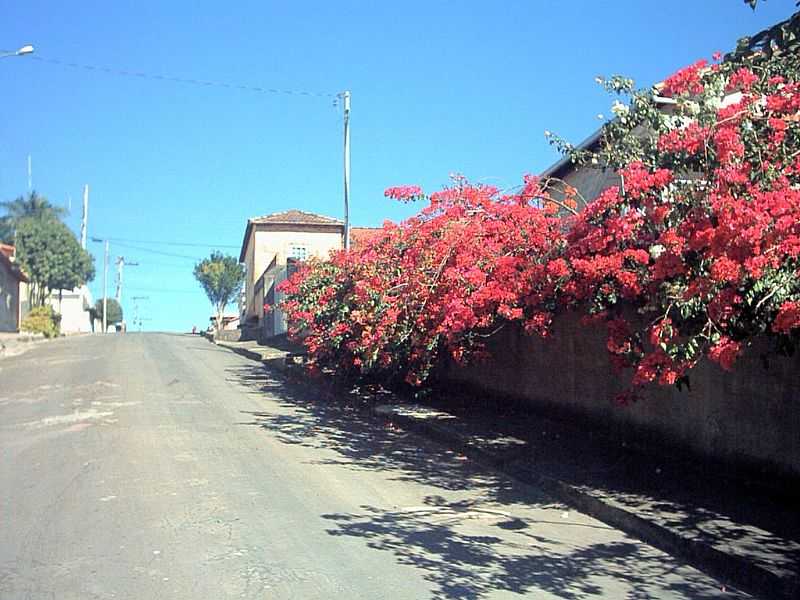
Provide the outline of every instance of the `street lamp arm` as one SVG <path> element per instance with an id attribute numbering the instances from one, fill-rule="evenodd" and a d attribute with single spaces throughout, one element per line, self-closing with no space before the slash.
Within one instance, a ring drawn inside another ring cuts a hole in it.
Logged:
<path id="1" fill-rule="evenodd" d="M 23 56 L 34 52 L 34 46 L 30 45 L 26 45 L 13 52 L 8 52 L 0 53 L 0 58 L 5 58 L 17 56 Z"/>

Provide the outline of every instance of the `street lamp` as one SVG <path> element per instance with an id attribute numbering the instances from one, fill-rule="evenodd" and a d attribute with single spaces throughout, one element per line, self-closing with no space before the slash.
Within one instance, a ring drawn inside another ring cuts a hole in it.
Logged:
<path id="1" fill-rule="evenodd" d="M 7 52 L 0 54 L 0 58 L 4 58 L 16 56 L 22 56 L 30 54 L 34 52 L 34 47 L 31 45 L 25 45 L 15 51 L 11 52 Z"/>

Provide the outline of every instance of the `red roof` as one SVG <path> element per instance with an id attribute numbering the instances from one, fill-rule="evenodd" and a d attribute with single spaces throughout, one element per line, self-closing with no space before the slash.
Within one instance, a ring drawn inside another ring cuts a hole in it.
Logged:
<path id="1" fill-rule="evenodd" d="M 0 243 L 0 254 L 2 254 L 9 258 L 14 257 L 15 253 L 15 247 L 11 245 Z"/>
<path id="2" fill-rule="evenodd" d="M 313 213 L 293 209 L 286 211 L 267 215 L 250 219 L 248 223 L 259 224 L 293 224 L 316 225 L 343 225 L 343 221 L 330 217 Z"/>
<path id="3" fill-rule="evenodd" d="M 351 227 L 350 232 L 350 236 L 351 246 L 356 248 L 366 243 L 380 232 L 384 229 L 383 228 L 363 227 Z"/>

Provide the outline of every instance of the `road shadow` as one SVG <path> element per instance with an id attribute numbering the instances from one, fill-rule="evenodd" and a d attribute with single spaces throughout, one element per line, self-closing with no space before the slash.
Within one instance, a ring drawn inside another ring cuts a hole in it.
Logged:
<path id="1" fill-rule="evenodd" d="M 263 367 L 244 365 L 227 369 L 229 381 L 257 397 L 267 394 L 278 406 L 267 411 L 244 411 L 241 425 L 259 427 L 281 443 L 322 450 L 321 455 L 335 457 L 317 460 L 312 464 L 331 464 L 358 471 L 380 471 L 392 480 L 411 481 L 448 493 L 468 491 L 481 500 L 451 502 L 435 493 L 427 496 L 423 507 L 404 508 L 363 505 L 358 512 L 322 515 L 330 522 L 329 535 L 362 539 L 369 549 L 391 553 L 399 563 L 415 567 L 433 588 L 432 599 L 482 599 L 500 592 L 523 594 L 539 592 L 570 599 L 613 597 L 637 599 L 654 598 L 711 598 L 744 596 L 723 592 L 700 572 L 678 565 L 655 550 L 623 536 L 599 522 L 551 519 L 569 510 L 530 486 L 521 484 L 369 413 L 369 405 L 387 400 L 354 391 L 347 394 L 323 383 L 277 379 Z M 538 518 L 519 518 L 534 511 Z"/>
<path id="2" fill-rule="evenodd" d="M 770 488 L 752 484 L 743 473 L 730 473 L 730 467 L 664 445 L 658 440 L 631 440 L 579 421 L 550 417 L 505 399 L 460 390 L 433 394 L 435 406 L 495 436 L 510 436 L 525 440 L 524 449 L 510 466 L 533 470 L 540 476 L 560 481 L 620 508 L 628 510 L 681 536 L 742 557 L 797 587 L 800 570 L 800 517 L 796 509 L 796 488 L 787 481 L 783 490 L 777 478 Z"/>
<path id="3" fill-rule="evenodd" d="M 575 600 L 606 597 L 635 599 L 744 597 L 733 591 L 728 592 L 709 585 L 709 581 L 699 572 L 676 566 L 651 548 L 632 541 L 604 540 L 593 534 L 572 533 L 569 544 L 540 530 L 548 529 L 549 523 L 516 518 L 496 510 L 488 510 L 463 502 L 444 502 L 439 496 L 426 497 L 426 506 L 410 511 L 387 510 L 365 505 L 360 513 L 322 515 L 331 522 L 330 535 L 362 538 L 370 549 L 392 553 L 400 563 L 415 567 L 434 588 L 432 599 L 477 600 L 502 591 L 536 597 L 540 594 Z M 482 533 L 477 533 L 473 523 L 480 520 Z M 559 532 L 568 526 L 559 523 Z M 574 522 L 575 528 L 588 527 Z M 493 534 L 486 535 L 487 526 Z"/>
<path id="4" fill-rule="evenodd" d="M 258 395 L 268 394 L 280 404 L 281 412 L 243 411 L 245 419 L 239 424 L 257 426 L 269 431 L 274 438 L 284 443 L 336 452 L 336 457 L 317 460 L 314 464 L 338 465 L 349 469 L 361 471 L 377 470 L 387 472 L 395 480 L 416 481 L 445 490 L 485 490 L 500 494 L 507 486 L 506 479 L 496 474 L 487 472 L 462 456 L 411 434 L 385 419 L 369 414 L 367 405 L 381 402 L 378 397 L 353 393 L 343 399 L 337 390 L 330 387 L 275 379 L 262 367 L 239 366 L 227 369 L 229 380 L 245 387 L 247 393 Z"/>

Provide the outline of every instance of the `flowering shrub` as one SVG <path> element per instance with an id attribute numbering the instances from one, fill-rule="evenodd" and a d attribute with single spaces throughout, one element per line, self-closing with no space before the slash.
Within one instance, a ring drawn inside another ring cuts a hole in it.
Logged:
<path id="1" fill-rule="evenodd" d="M 634 386 L 654 381 L 663 384 L 686 383 L 686 374 L 704 355 L 728 371 L 756 336 L 768 337 L 785 350 L 797 336 L 800 325 L 800 280 L 800 83 L 797 52 L 772 54 L 751 53 L 743 59 L 713 65 L 701 60 L 671 76 L 654 92 L 630 92 L 630 111 L 606 127 L 598 148 L 572 154 L 576 161 L 607 165 L 617 171 L 620 184 L 605 191 L 571 223 L 565 257 L 570 267 L 560 304 L 585 310 L 596 319 L 608 320 L 609 347 L 615 366 L 632 368 Z"/>
<path id="2" fill-rule="evenodd" d="M 711 65 L 702 60 L 681 70 L 651 91 L 634 91 L 632 81 L 618 76 L 600 83 L 629 102 L 613 104 L 616 118 L 605 126 L 597 146 L 579 150 L 547 133 L 574 161 L 614 170 L 619 181 L 580 211 L 577 191 L 563 184 L 556 195 L 547 183 L 528 176 L 518 192 L 510 194 L 457 179 L 453 186 L 429 196 L 429 206 L 401 225 L 387 224 L 376 238 L 354 251 L 337 253 L 330 261 L 309 263 L 283 285 L 289 299 L 284 304 L 294 335 L 303 331 L 313 365 L 334 368 L 341 372 L 421 383 L 445 353 L 462 362 L 483 354 L 486 336 L 508 323 L 517 323 L 527 331 L 546 336 L 551 321 L 560 310 L 583 311 L 587 322 L 605 322 L 608 333 L 607 347 L 616 368 L 632 370 L 632 387 L 654 382 L 667 385 L 687 383 L 687 372 L 704 356 L 729 371 L 755 337 L 769 338 L 783 351 L 794 344 L 800 330 L 800 52 L 777 52 L 771 45 L 769 51 L 744 53 Z M 386 196 L 408 202 L 425 197 L 417 185 L 388 188 Z"/>
<path id="3" fill-rule="evenodd" d="M 386 223 L 380 233 L 354 251 L 335 253 L 329 261 L 308 263 L 283 285 L 289 297 L 284 304 L 293 334 L 304 333 L 313 366 L 335 368 L 340 373 L 380 376 L 389 380 L 400 378 L 411 384 L 421 384 L 444 352 L 461 362 L 481 353 L 486 336 L 507 322 L 519 322 L 526 330 L 545 334 L 554 308 L 550 259 L 563 251 L 563 235 L 555 204 L 536 178 L 528 177 L 518 193 L 502 195 L 497 189 L 456 179 L 453 186 L 431 195 L 428 207 L 400 225 Z M 410 195 L 422 196 L 419 187 L 407 186 L 387 190 L 387 195 L 404 200 Z"/>

